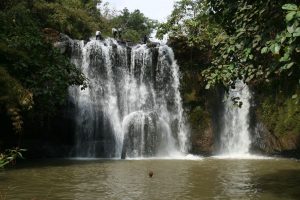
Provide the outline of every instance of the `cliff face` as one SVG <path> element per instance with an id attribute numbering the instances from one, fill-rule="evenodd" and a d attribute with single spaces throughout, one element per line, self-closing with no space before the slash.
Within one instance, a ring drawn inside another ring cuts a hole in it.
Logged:
<path id="1" fill-rule="evenodd" d="M 253 138 L 253 150 L 257 150 L 264 153 L 273 154 L 281 154 L 287 156 L 300 157 L 300 104 L 298 95 L 294 95 L 299 93 L 299 89 L 294 86 L 293 80 L 285 80 L 279 79 L 267 84 L 254 85 L 252 89 L 255 95 L 254 105 L 252 113 L 253 129 L 252 128 Z"/>
<path id="2" fill-rule="evenodd" d="M 189 48 L 185 40 L 181 40 L 179 37 L 174 40 L 170 40 L 168 45 L 172 47 L 175 54 L 175 57 L 180 67 L 181 77 L 181 93 L 183 101 L 183 104 L 190 130 L 191 153 L 205 155 L 210 155 L 214 152 L 218 142 L 217 134 L 220 126 L 219 121 L 222 111 L 221 104 L 223 91 L 219 90 L 209 91 L 204 89 L 205 87 L 205 83 L 201 75 L 201 72 L 209 62 L 209 49 L 203 50 L 195 48 Z"/>
<path id="3" fill-rule="evenodd" d="M 296 84 L 290 79 L 278 79 L 268 83 L 257 83 L 250 86 L 253 97 L 251 105 L 250 116 L 251 152 L 269 155 L 280 155 L 292 157 L 300 157 L 300 111 L 299 88 L 295 87 Z M 222 124 L 223 107 L 222 105 L 224 89 L 220 88 L 210 91 L 205 90 L 205 83 L 201 75 L 201 71 L 205 68 L 210 61 L 210 49 L 202 50 L 193 48 L 181 47 L 186 45 L 181 40 L 172 42 L 168 45 L 172 46 L 181 69 L 182 76 L 181 91 L 188 120 L 191 132 L 192 153 L 208 155 L 214 154 L 218 151 L 219 135 Z"/>
<path id="4" fill-rule="evenodd" d="M 250 114 L 250 120 L 251 148 L 251 152 L 269 155 L 280 155 L 292 157 L 300 157 L 300 106 L 296 99 L 293 99 L 291 94 L 271 94 L 266 91 L 261 93 L 260 89 L 256 87 L 252 87 L 253 97 Z M 223 107 L 222 106 L 223 95 L 224 91 L 220 89 L 213 91 L 205 91 L 199 82 L 199 85 L 188 84 L 183 87 L 182 92 L 184 99 L 185 110 L 187 114 L 191 132 L 192 153 L 210 155 L 218 151 L 218 147 L 219 135 L 222 124 Z M 192 79 L 193 80 L 190 72 L 183 72 L 184 76 L 188 76 L 189 83 Z M 187 86 L 193 88 L 185 90 Z"/>
<path id="5" fill-rule="evenodd" d="M 253 93 L 253 97 L 250 114 L 250 131 L 252 140 L 251 151 L 257 153 L 272 155 L 280 155 L 294 157 L 300 157 L 300 92 L 293 81 L 286 79 L 279 79 L 269 83 L 258 84 L 250 86 Z M 224 88 L 219 88 L 212 90 L 205 90 L 205 83 L 201 75 L 201 71 L 207 66 L 210 61 L 210 49 L 202 49 L 188 48 L 184 41 L 168 44 L 173 47 L 174 53 L 180 67 L 181 77 L 181 93 L 185 112 L 191 133 L 191 153 L 209 156 L 217 152 L 219 145 L 219 134 L 222 128 L 223 106 L 223 102 Z M 71 103 L 67 107 L 61 108 L 61 112 L 49 119 L 47 123 L 38 125 L 25 123 L 25 131 L 22 137 L 23 139 L 22 146 L 29 150 L 26 157 L 61 157 L 68 156 L 74 145 L 74 137 L 75 127 L 73 118 L 75 110 Z M 46 29 L 50 39 L 55 43 L 62 53 L 69 55 L 72 43 L 70 38 L 66 36 Z M 10 127 L 3 127 L 3 123 L 0 130 L 5 130 L 6 134 L 1 136 L 0 146 L 6 148 L 2 143 L 11 146 L 17 145 L 18 137 L 10 132 Z"/>

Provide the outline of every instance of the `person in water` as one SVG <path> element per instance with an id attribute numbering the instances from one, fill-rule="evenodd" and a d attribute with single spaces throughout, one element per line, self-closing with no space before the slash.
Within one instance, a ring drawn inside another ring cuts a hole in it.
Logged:
<path id="1" fill-rule="evenodd" d="M 149 178 L 152 178 L 154 174 L 153 171 L 149 170 L 151 171 L 148 172 Z"/>

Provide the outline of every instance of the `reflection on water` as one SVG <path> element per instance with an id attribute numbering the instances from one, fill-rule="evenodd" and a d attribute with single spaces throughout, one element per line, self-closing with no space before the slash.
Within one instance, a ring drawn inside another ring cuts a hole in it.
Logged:
<path id="1" fill-rule="evenodd" d="M 261 187 L 263 191 L 267 191 L 271 194 L 270 199 L 276 197 L 279 199 L 300 199 L 300 190 L 299 186 L 300 182 L 300 170 L 298 169 L 283 169 L 285 170 L 280 170 L 275 173 L 270 173 L 266 174 L 260 178 L 259 182 L 261 183 Z"/>
<path id="2" fill-rule="evenodd" d="M 232 163 L 225 162 L 223 164 L 222 170 L 219 171 L 218 178 L 222 186 L 222 190 L 221 194 L 216 197 L 227 197 L 231 199 L 257 199 L 258 195 L 258 189 L 256 183 L 253 179 L 254 173 L 249 166 L 251 164 L 247 161 L 243 160 L 239 161 L 236 161 L 236 162 L 233 169 Z"/>
<path id="3" fill-rule="evenodd" d="M 291 160 L 225 160 L 208 158 L 208 159 L 188 161 L 189 160 L 143 160 L 119 161 L 107 160 L 73 161 L 59 160 L 43 163 L 38 163 L 34 166 L 22 166 L 18 169 L 4 171 L 0 172 L 0 200 L 3 194 L 7 195 L 5 200 L 12 199 L 28 200 L 35 199 L 65 199 L 82 199 L 86 200 L 93 199 L 149 199 L 153 200 L 164 199 L 270 199 L 299 199 L 300 193 L 300 167 L 299 162 Z M 154 175 L 152 179 L 148 177 L 148 170 L 154 170 Z"/>

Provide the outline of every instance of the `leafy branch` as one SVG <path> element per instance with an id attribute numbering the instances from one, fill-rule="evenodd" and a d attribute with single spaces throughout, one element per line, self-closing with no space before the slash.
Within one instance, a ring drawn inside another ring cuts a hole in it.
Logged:
<path id="1" fill-rule="evenodd" d="M 2 168 L 7 165 L 11 163 L 14 164 L 15 164 L 15 163 L 18 157 L 19 158 L 24 159 L 23 155 L 21 154 L 27 150 L 25 149 L 15 148 L 13 149 L 9 149 L 4 152 L 6 153 L 1 153 L 0 156 L 0 168 Z"/>

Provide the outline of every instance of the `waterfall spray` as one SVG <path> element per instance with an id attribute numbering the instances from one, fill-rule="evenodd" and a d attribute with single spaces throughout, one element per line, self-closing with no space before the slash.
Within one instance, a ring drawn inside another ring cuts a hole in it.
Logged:
<path id="1" fill-rule="evenodd" d="M 225 108 L 223 121 L 224 127 L 221 133 L 221 144 L 220 153 L 223 155 L 236 156 L 240 156 L 248 154 L 251 142 L 250 140 L 249 125 L 249 112 L 250 106 L 251 94 L 247 85 L 238 79 L 235 84 L 235 88 L 229 90 L 228 98 L 226 100 L 224 104 Z M 233 99 L 239 99 L 238 106 L 234 103 Z"/>
<path id="2" fill-rule="evenodd" d="M 70 88 L 70 96 L 77 110 L 76 119 L 76 151 L 75 156 L 80 157 L 96 157 L 99 151 L 105 151 L 108 157 L 134 157 L 173 156 L 184 155 L 187 153 L 189 144 L 188 139 L 188 131 L 184 117 L 180 93 L 179 68 L 175 61 L 172 49 L 165 45 L 162 45 L 156 48 L 149 48 L 145 45 L 138 45 L 130 48 L 125 46 L 120 45 L 114 40 L 108 39 L 104 41 L 93 40 L 84 45 L 78 45 L 82 56 L 74 56 L 73 63 L 80 67 L 89 81 L 89 87 L 82 91 L 77 87 Z"/>

